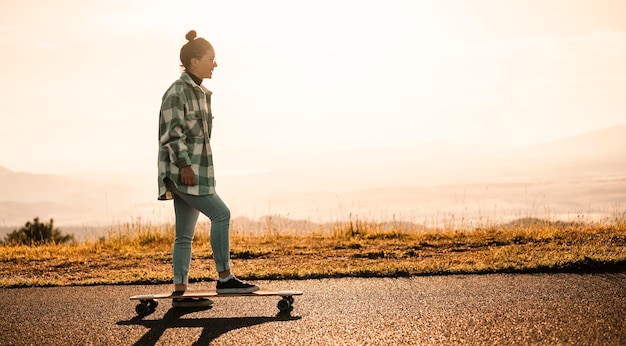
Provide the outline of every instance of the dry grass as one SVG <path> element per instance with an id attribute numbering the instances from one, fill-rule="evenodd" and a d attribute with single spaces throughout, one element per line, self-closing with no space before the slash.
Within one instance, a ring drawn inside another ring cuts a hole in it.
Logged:
<path id="1" fill-rule="evenodd" d="M 597 271 L 626 271 L 626 220 L 619 219 L 597 223 L 570 223 L 552 222 L 533 219 L 523 219 L 509 224 L 464 230 L 411 228 L 406 225 L 354 220 L 309 229 L 305 232 L 283 232 L 274 225 L 268 225 L 264 232 L 235 231 L 231 236 L 231 249 L 233 268 L 237 275 L 245 279 L 298 279 L 353 276 L 371 277 L 510 272 Z M 172 280 L 171 253 L 173 238 L 173 226 L 136 222 L 115 227 L 108 236 L 97 241 L 66 245 L 16 246 L 0 245 L 0 287 L 51 286 L 108 284 L 167 283 Z M 208 233 L 208 225 L 200 224 L 196 233 L 190 281 L 213 280 L 215 276 Z"/>

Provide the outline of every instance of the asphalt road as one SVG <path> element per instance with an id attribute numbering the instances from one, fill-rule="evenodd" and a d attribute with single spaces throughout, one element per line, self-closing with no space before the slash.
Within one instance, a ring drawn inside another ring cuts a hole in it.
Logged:
<path id="1" fill-rule="evenodd" d="M 170 309 L 170 301 L 163 301 L 154 313 L 139 319 L 134 312 L 135 303 L 128 299 L 130 295 L 168 291 L 172 286 L 112 286 L 6 289 L 0 290 L 0 344 L 5 345 L 325 345 L 452 345 L 456 344 L 487 345 L 567 344 L 576 345 L 626 345 L 626 273 L 614 274 L 540 274 L 526 275 L 512 274 L 418 277 L 407 279 L 338 279 L 258 282 L 263 288 L 303 290 L 305 295 L 297 297 L 291 316 L 280 316 L 276 307 L 278 297 L 250 297 L 218 298 L 211 309 L 196 311 Z M 210 288 L 214 283 L 195 283 L 193 288 Z"/>

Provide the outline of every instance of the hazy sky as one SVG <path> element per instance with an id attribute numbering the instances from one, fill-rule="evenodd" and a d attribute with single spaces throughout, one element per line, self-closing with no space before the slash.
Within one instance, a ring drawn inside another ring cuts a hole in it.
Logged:
<path id="1" fill-rule="evenodd" d="M 156 174 L 158 112 L 163 91 L 180 75 L 178 54 L 187 30 L 194 29 L 216 47 L 218 67 L 206 85 L 213 93 L 214 139 L 218 172 L 263 168 L 263 159 L 303 152 L 329 151 L 385 146 L 406 146 L 425 141 L 519 145 L 546 141 L 626 122 L 626 2 L 622 0 L 430 0 L 233 1 L 77 0 L 0 0 L 0 94 L 3 100 L 0 145 L 0 167 L 33 172 L 129 171 Z"/>

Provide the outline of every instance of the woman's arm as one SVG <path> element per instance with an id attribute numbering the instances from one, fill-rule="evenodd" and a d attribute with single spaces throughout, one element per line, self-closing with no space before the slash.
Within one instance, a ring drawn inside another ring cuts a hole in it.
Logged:
<path id="1" fill-rule="evenodd" d="M 166 148 L 171 162 L 175 165 L 180 168 L 186 167 L 191 165 L 191 160 L 188 151 L 188 147 L 186 143 L 186 137 L 184 129 L 185 124 L 184 119 L 185 114 L 184 107 L 184 102 L 176 94 L 164 97 L 160 112 L 159 139 L 160 145 Z"/>

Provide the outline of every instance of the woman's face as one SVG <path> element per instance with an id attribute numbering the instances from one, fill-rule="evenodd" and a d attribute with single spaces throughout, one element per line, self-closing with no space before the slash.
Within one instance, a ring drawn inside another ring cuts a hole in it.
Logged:
<path id="1" fill-rule="evenodd" d="M 207 78 L 212 78 L 212 74 L 213 70 L 217 65 L 215 58 L 215 53 L 213 49 L 209 49 L 201 58 L 192 58 L 191 62 L 193 68 L 190 72 L 202 79 Z"/>

